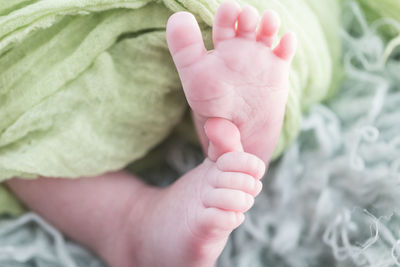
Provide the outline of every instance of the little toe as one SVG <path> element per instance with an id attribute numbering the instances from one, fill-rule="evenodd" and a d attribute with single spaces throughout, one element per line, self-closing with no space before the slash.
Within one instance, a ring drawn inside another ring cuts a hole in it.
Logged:
<path id="1" fill-rule="evenodd" d="M 199 224 L 202 228 L 202 232 L 208 235 L 216 230 L 225 231 L 231 231 L 236 228 L 241 224 L 242 224 L 245 218 L 244 214 L 240 212 L 229 211 L 223 210 L 216 208 L 206 208 L 201 215 Z"/>
<path id="2" fill-rule="evenodd" d="M 232 1 L 228 1 L 221 4 L 216 13 L 213 28 L 213 37 L 214 47 L 216 47 L 219 42 L 229 39 L 236 37 L 236 30 L 235 28 L 236 22 L 240 13 L 240 6 L 236 2 Z"/>
<path id="3" fill-rule="evenodd" d="M 297 39 L 295 34 L 291 32 L 284 34 L 279 43 L 275 48 L 274 50 L 274 54 L 282 59 L 287 61 L 291 61 L 295 53 L 297 45 Z"/>
<path id="4" fill-rule="evenodd" d="M 248 210 L 253 206 L 254 202 L 254 197 L 242 191 L 223 188 L 219 188 L 210 190 L 206 193 L 203 199 L 203 203 L 206 208 L 212 207 L 221 209 L 223 210 L 240 212 L 244 212 Z"/>
<path id="5" fill-rule="evenodd" d="M 255 197 L 261 192 L 262 186 L 262 182 L 256 179 L 252 176 L 247 174 L 236 172 L 222 172 L 222 173 L 213 177 L 210 183 L 214 188 L 225 188 L 229 189 L 240 190 L 249 194 Z"/>
<path id="6" fill-rule="evenodd" d="M 257 10 L 253 7 L 249 6 L 245 6 L 240 14 L 238 18 L 237 35 L 240 37 L 252 40 L 255 40 L 256 34 L 256 30 L 258 23 L 259 18 Z"/>
<path id="7" fill-rule="evenodd" d="M 168 46 L 177 67 L 184 67 L 190 65 L 195 62 L 207 53 L 204 44 L 199 26 L 195 18 L 191 13 L 185 12 L 179 12 L 174 14 L 169 18 L 166 31 L 167 39 Z"/>
<path id="8" fill-rule="evenodd" d="M 270 48 L 272 44 L 280 26 L 280 19 L 278 15 L 275 11 L 271 10 L 267 10 L 263 15 L 260 24 L 259 31 L 258 29 L 257 41 L 261 42 L 268 46 Z"/>
<path id="9" fill-rule="evenodd" d="M 216 162 L 218 169 L 224 172 L 239 172 L 248 174 L 252 176 L 257 179 L 261 179 L 265 173 L 266 167 L 264 162 L 255 155 L 243 152 L 230 152 L 222 155 Z"/>

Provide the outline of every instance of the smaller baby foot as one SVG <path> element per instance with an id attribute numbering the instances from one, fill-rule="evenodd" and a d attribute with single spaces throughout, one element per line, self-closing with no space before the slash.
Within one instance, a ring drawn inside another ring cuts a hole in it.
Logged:
<path id="1" fill-rule="evenodd" d="M 258 12 L 252 7 L 246 6 L 242 9 L 234 2 L 224 2 L 216 12 L 213 28 L 213 35 L 214 49 L 206 52 L 199 27 L 193 15 L 186 12 L 178 12 L 171 16 L 167 25 L 167 39 L 169 48 L 179 73 L 187 100 L 194 113 L 197 127 L 200 131 L 201 138 L 204 148 L 209 144 L 208 139 L 202 128 L 207 119 L 213 117 L 224 118 L 231 121 L 239 128 L 244 149 L 268 162 L 279 136 L 283 120 L 289 86 L 288 79 L 290 64 L 296 48 L 296 36 L 292 33 L 285 33 L 276 46 L 272 48 L 280 23 L 279 17 L 273 10 L 266 11 L 259 22 Z"/>
<path id="2" fill-rule="evenodd" d="M 134 243 L 133 247 L 138 257 L 130 262 L 137 262 L 134 266 L 179 267 L 210 267 L 214 266 L 225 245 L 230 233 L 245 220 L 244 212 L 250 209 L 254 202 L 254 198 L 259 194 L 262 188 L 261 178 L 265 171 L 265 166 L 262 160 L 251 154 L 243 152 L 238 129 L 230 122 L 221 118 L 208 120 L 205 125 L 207 134 L 210 141 L 209 152 L 211 158 L 207 158 L 202 164 L 186 174 L 169 187 L 145 196 L 143 211 L 133 210 L 135 224 L 130 227 L 132 233 L 123 235 L 133 236 Z M 154 257 L 153 251 L 157 251 L 157 257 Z"/>
<path id="3" fill-rule="evenodd" d="M 230 232 L 241 224 L 244 219 L 244 212 L 251 208 L 254 202 L 254 198 L 259 194 L 262 188 L 262 184 L 260 180 L 264 174 L 265 170 L 265 164 L 255 156 L 244 152 L 240 140 L 240 133 L 236 126 L 227 120 L 219 118 L 209 118 L 205 124 L 205 131 L 210 143 L 208 147 L 208 159 L 215 162 L 214 166 L 216 172 L 207 178 L 208 185 L 211 186 L 203 196 L 202 202 L 205 207 L 201 221 L 206 222 L 211 222 L 207 229 L 214 233 L 217 229 Z M 226 238 L 226 232 L 221 235 Z M 233 221 L 232 217 L 237 217 Z M 205 236 L 209 235 L 205 232 Z"/>

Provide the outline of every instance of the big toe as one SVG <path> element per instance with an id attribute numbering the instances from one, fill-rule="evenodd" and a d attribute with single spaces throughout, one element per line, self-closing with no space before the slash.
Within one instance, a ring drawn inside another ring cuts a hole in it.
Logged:
<path id="1" fill-rule="evenodd" d="M 233 123 L 228 120 L 221 118 L 209 118 L 206 122 L 204 128 L 205 128 L 205 132 L 210 142 L 208 150 L 208 157 L 214 161 L 223 154 L 234 151 L 243 151 L 243 150 L 240 138 L 240 133 L 237 127 Z"/>
<path id="2" fill-rule="evenodd" d="M 191 13 L 185 12 L 177 12 L 170 17 L 168 21 L 166 31 L 168 47 L 173 57 L 174 61 L 178 68 L 187 66 L 192 64 L 204 55 L 206 54 L 206 51 L 199 26 L 195 18 Z"/>

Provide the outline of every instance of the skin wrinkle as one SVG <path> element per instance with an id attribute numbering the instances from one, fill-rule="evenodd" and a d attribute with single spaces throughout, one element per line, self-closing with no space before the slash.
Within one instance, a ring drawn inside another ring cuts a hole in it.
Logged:
<path id="1" fill-rule="evenodd" d="M 224 94 L 220 96 L 205 98 L 199 99 L 195 99 L 191 98 L 193 102 L 203 102 L 219 100 L 222 98 L 228 97 L 226 96 L 233 93 L 233 90 L 227 90 L 226 94 Z"/>
<path id="2" fill-rule="evenodd" d="M 188 52 L 186 51 L 190 49 L 190 47 L 186 48 L 185 46 L 185 48 L 180 50 L 181 51 L 176 51 L 173 55 L 173 56 L 178 58 L 181 55 Z M 183 70 L 192 66 L 195 62 L 192 62 L 185 65 L 178 64 L 182 71 Z M 203 53 L 198 55 L 198 59 L 199 58 L 203 57 L 206 53 L 205 52 Z M 196 47 L 194 46 L 199 46 L 199 44 L 195 43 L 194 43 L 188 46 Z"/>

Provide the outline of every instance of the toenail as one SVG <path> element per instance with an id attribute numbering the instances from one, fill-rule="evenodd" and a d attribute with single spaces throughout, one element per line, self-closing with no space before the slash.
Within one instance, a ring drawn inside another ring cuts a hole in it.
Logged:
<path id="1" fill-rule="evenodd" d="M 249 207 L 251 207 L 254 203 L 254 199 L 251 195 L 247 194 L 246 195 L 246 202 Z"/>
<path id="2" fill-rule="evenodd" d="M 255 179 L 253 177 L 249 178 L 251 179 L 251 189 L 253 189 L 253 190 L 258 188 L 258 186 Z"/>
<path id="3" fill-rule="evenodd" d="M 262 190 L 263 185 L 261 181 L 257 181 L 256 183 L 257 189 L 257 193 L 261 192 Z"/>
<path id="4" fill-rule="evenodd" d="M 237 219 L 239 223 L 242 223 L 245 219 L 245 215 L 242 213 L 237 213 Z"/>

